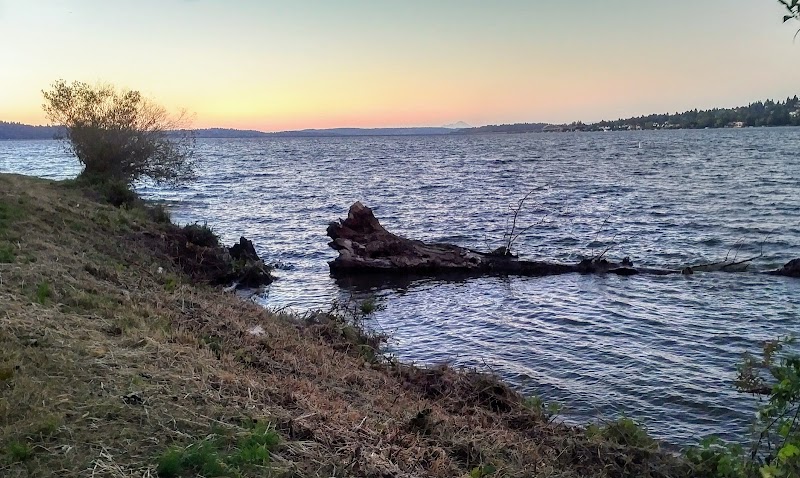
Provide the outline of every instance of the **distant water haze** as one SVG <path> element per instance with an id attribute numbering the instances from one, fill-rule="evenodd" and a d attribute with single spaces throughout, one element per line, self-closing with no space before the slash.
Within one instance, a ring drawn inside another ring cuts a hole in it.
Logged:
<path id="1" fill-rule="evenodd" d="M 324 231 L 329 222 L 345 216 L 356 199 L 371 207 L 388 230 L 416 239 L 449 242 L 484 250 L 499 247 L 511 205 L 536 188 L 519 221 L 525 225 L 541 222 L 520 238 L 516 248 L 526 258 L 573 261 L 610 246 L 610 257 L 630 256 L 636 264 L 668 268 L 719 260 L 730 253 L 742 257 L 765 254 L 753 263 L 754 272 L 777 267 L 800 254 L 800 128 L 753 128 L 747 129 L 460 136 L 340 137 L 199 140 L 197 156 L 201 163 L 199 181 L 173 189 L 140 183 L 139 190 L 145 197 L 167 202 L 177 222 L 208 222 L 229 244 L 244 235 L 254 240 L 262 257 L 287 266 L 277 271 L 279 278 L 257 299 L 266 307 L 296 309 L 327 308 L 332 300 L 373 295 L 385 306 L 369 325 L 392 334 L 391 351 L 403 360 L 424 364 L 446 362 L 497 372 L 522 390 L 564 404 L 564 418 L 573 424 L 623 415 L 643 420 L 652 434 L 678 447 L 713 433 L 734 439 L 744 436 L 754 415 L 754 398 L 734 392 L 735 366 L 744 350 L 756 351 L 760 341 L 800 332 L 800 280 L 749 273 L 658 277 L 582 276 L 487 278 L 450 282 L 431 280 L 408 283 L 338 283 L 330 277 L 326 262 L 335 257 Z M 55 141 L 0 142 L 0 170 L 57 178 L 74 176 L 80 169 Z"/>

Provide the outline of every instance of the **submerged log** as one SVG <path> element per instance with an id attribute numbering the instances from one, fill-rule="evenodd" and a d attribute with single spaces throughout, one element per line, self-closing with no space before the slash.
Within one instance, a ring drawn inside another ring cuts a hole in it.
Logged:
<path id="1" fill-rule="evenodd" d="M 439 275 L 462 276 L 500 275 L 543 276 L 570 273 L 605 273 L 623 275 L 632 275 L 640 273 L 661 274 L 681 273 L 676 270 L 646 269 L 636 269 L 628 258 L 619 264 L 602 258 L 584 260 L 577 264 L 569 264 L 521 260 L 501 248 L 488 254 L 451 244 L 431 243 L 408 239 L 389 232 L 380 224 L 370 208 L 356 201 L 350 208 L 347 218 L 330 224 L 327 229 L 328 236 L 333 240 L 328 245 L 339 252 L 339 256 L 329 263 L 332 274 L 339 276 L 357 273 L 396 273 L 426 276 Z"/>

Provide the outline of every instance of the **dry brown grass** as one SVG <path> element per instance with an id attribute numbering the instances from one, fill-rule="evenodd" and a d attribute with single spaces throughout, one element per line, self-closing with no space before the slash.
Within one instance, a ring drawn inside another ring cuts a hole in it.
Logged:
<path id="1" fill-rule="evenodd" d="M 194 284 L 170 258 L 167 241 L 169 226 L 153 224 L 142 210 L 122 210 L 92 202 L 83 193 L 64 184 L 0 174 L 0 249 L 13 249 L 13 263 L 0 263 L 0 476 L 156 476 L 157 459 L 172 446 L 185 447 L 211 436 L 241 434 L 252 420 L 271 422 L 281 434 L 283 443 L 274 451 L 271 466 L 245 472 L 244 476 L 464 477 L 486 463 L 498 469 L 493 476 L 686 476 L 677 460 L 656 450 L 632 448 L 589 439 L 582 430 L 549 423 L 526 406 L 518 394 L 489 376 L 443 368 L 424 369 L 363 359 L 356 348 L 343 347 L 336 336 L 287 317 L 279 317 L 217 288 Z M 257 337 L 247 331 L 258 324 L 265 332 Z"/>

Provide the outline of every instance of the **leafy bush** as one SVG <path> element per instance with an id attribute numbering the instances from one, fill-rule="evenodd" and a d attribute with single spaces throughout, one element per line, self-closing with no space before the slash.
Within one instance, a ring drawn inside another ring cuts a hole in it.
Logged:
<path id="1" fill-rule="evenodd" d="M 390 337 L 385 333 L 376 331 L 367 326 L 366 321 L 376 312 L 381 310 L 385 307 L 373 298 L 368 298 L 360 302 L 352 298 L 345 301 L 335 301 L 327 312 L 321 311 L 311 311 L 304 317 L 304 321 L 310 326 L 310 330 L 315 330 L 337 349 L 353 352 L 367 361 L 373 363 L 380 361 L 383 357 L 381 354 L 383 346 Z"/>
<path id="2" fill-rule="evenodd" d="M 220 246 L 219 237 L 214 232 L 212 228 L 205 223 L 203 224 L 195 223 L 184 226 L 183 229 L 187 241 L 195 245 L 202 247 L 216 248 Z"/>
<path id="3" fill-rule="evenodd" d="M 157 223 L 164 224 L 171 224 L 171 219 L 170 214 L 166 207 L 160 204 L 156 204 L 146 208 L 147 215 L 150 219 Z"/>
<path id="4" fill-rule="evenodd" d="M 757 435 L 751 448 L 751 456 L 754 463 L 760 465 L 761 475 L 766 478 L 779 477 L 800 476 L 800 409 L 800 356 L 793 353 L 783 353 L 785 347 L 794 343 L 793 338 L 764 342 L 760 358 L 747 353 L 740 365 L 736 386 L 739 391 L 770 396 L 767 403 L 759 407 L 758 415 Z"/>
<path id="5" fill-rule="evenodd" d="M 699 446 L 691 448 L 686 451 L 685 456 L 692 466 L 693 475 L 699 478 L 739 478 L 748 476 L 748 470 L 749 466 L 743 454 L 743 448 L 737 444 L 726 444 L 716 437 L 711 436 L 701 441 Z"/>
<path id="6" fill-rule="evenodd" d="M 80 82 L 66 83 L 63 79 L 53 83 L 51 91 L 43 91 L 45 112 L 54 125 L 64 126 L 70 150 L 84 166 L 81 176 L 96 181 L 117 181 L 128 185 L 139 178 L 147 177 L 157 182 L 176 183 L 193 177 L 194 171 L 193 161 L 194 139 L 190 132 L 185 129 L 186 115 L 182 114 L 175 118 L 171 117 L 165 109 L 144 98 L 138 91 L 120 90 L 108 85 L 93 86 Z"/>
<path id="7" fill-rule="evenodd" d="M 786 347 L 795 341 L 790 338 L 764 342 L 759 357 L 747 352 L 738 368 L 736 388 L 741 392 L 770 396 L 768 400 L 759 406 L 749 453 L 745 455 L 741 446 L 726 444 L 714 436 L 702 441 L 699 447 L 687 450 L 685 456 L 694 467 L 697 476 L 707 478 L 784 478 L 800 476 L 800 376 L 800 357 L 795 353 L 786 353 Z"/>
<path id="8" fill-rule="evenodd" d="M 643 425 L 630 418 L 624 417 L 608 422 L 601 426 L 594 424 L 588 426 L 586 430 L 587 436 L 591 438 L 597 437 L 620 445 L 646 449 L 653 449 L 657 448 L 657 444 L 654 439 L 649 436 Z"/>
<path id="9" fill-rule="evenodd" d="M 529 409 L 549 422 L 553 421 L 558 417 L 564 407 L 556 402 L 545 402 L 539 395 L 533 395 L 525 398 L 523 403 L 525 407 Z"/>

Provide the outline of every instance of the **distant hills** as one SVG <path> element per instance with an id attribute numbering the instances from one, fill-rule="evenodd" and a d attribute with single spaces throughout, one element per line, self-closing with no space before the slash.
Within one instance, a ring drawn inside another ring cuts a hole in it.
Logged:
<path id="1" fill-rule="evenodd" d="M 63 134 L 63 128 L 48 126 L 33 126 L 20 123 L 0 121 L 0 140 L 17 139 L 26 139 L 30 140 L 43 139 L 53 139 L 58 136 Z"/>
<path id="2" fill-rule="evenodd" d="M 366 136 L 400 136 L 423 135 L 438 135 L 451 134 L 460 131 L 461 125 L 470 126 L 461 122 L 441 127 L 380 128 L 350 128 L 310 129 L 269 133 L 253 130 L 245 130 L 222 128 L 195 129 L 195 137 L 200 138 L 255 138 L 278 137 L 343 137 Z M 0 121 L 0 140 L 25 140 L 52 139 L 63 134 L 63 128 L 47 126 L 35 126 L 18 123 Z"/>

